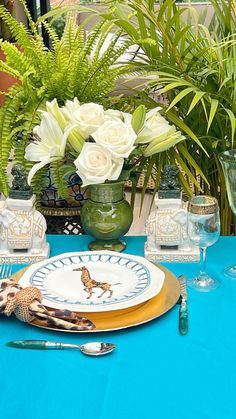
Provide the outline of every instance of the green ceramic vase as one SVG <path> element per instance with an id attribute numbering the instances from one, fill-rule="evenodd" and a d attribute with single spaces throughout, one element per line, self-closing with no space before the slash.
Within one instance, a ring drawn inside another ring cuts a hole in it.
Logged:
<path id="1" fill-rule="evenodd" d="M 81 215 L 81 220 L 84 231 L 95 238 L 95 241 L 90 242 L 89 247 L 90 250 L 106 250 L 121 251 L 125 249 L 126 245 L 124 241 L 119 238 L 127 233 L 132 223 L 133 217 L 132 211 L 130 205 L 124 198 L 124 182 L 111 182 L 109 183 L 91 185 L 89 186 L 90 198 L 85 203 L 82 208 Z"/>

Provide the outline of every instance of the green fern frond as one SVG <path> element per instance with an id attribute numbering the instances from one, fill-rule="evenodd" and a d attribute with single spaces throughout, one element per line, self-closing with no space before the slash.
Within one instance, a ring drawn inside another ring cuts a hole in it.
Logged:
<path id="1" fill-rule="evenodd" d="M 4 71 L 20 79 L 23 77 L 21 76 L 26 74 L 24 73 L 32 68 L 28 60 L 20 50 L 13 43 L 5 42 L 0 40 L 0 47 L 1 49 L 4 53 L 6 57 L 6 61 L 0 61 L 0 67 L 1 71 Z"/>
<path id="2" fill-rule="evenodd" d="M 16 21 L 6 9 L 4 6 L 0 5 L 0 16 L 2 19 L 8 26 L 13 37 L 20 46 L 22 44 L 27 45 L 29 42 L 30 31 L 26 28 L 22 22 L 20 22 Z"/>
<path id="3" fill-rule="evenodd" d="M 61 160 L 56 160 L 50 164 L 50 168 L 54 181 L 57 186 L 58 194 L 61 198 L 68 198 L 67 189 L 66 187 L 67 185 L 65 177 L 63 174 L 63 169 L 64 162 Z"/>
<path id="4" fill-rule="evenodd" d="M 39 35 L 37 29 L 37 27 L 31 16 L 31 15 L 29 11 L 25 0 L 20 0 L 20 1 L 23 6 L 24 12 L 28 21 L 28 23 L 33 35 L 39 39 L 41 43 L 42 40 Z"/>
<path id="5" fill-rule="evenodd" d="M 33 192 L 36 196 L 36 208 L 40 209 L 41 205 L 42 187 L 43 183 L 44 185 L 45 174 L 47 173 L 48 169 L 48 167 L 43 167 L 45 168 L 40 169 L 34 176 L 31 183 L 32 190 Z M 26 162 L 26 163 L 25 167 L 28 172 L 34 164 L 31 162 Z"/>
<path id="6" fill-rule="evenodd" d="M 47 32 L 49 36 L 52 43 L 52 48 L 55 49 L 56 49 L 59 44 L 60 40 L 56 32 L 52 27 L 47 21 L 43 21 L 42 24 Z"/>

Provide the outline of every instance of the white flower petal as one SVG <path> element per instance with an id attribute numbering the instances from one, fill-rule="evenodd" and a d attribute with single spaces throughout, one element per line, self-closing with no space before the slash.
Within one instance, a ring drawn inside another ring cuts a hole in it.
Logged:
<path id="1" fill-rule="evenodd" d="M 38 128 L 38 134 L 42 141 L 47 141 L 48 144 L 60 144 L 62 136 L 63 136 L 63 132 L 55 118 L 49 113 L 45 112 L 42 117 L 41 123 L 39 127 Z"/>
<path id="2" fill-rule="evenodd" d="M 45 155 L 42 155 L 42 148 L 40 143 L 32 143 L 27 146 L 25 150 L 25 159 L 31 161 L 41 161 L 44 156 L 45 158 Z M 49 153 L 46 154 L 49 156 Z M 43 154 L 45 154 L 44 152 Z"/>
<path id="3" fill-rule="evenodd" d="M 27 181 L 30 186 L 33 177 L 37 171 L 41 169 L 43 167 L 55 160 L 54 158 L 47 158 L 49 159 L 45 159 L 38 163 L 33 166 L 29 172 Z"/>
<path id="4" fill-rule="evenodd" d="M 117 180 L 119 177 L 121 173 L 123 167 L 124 161 L 124 159 L 122 158 L 120 159 L 116 159 L 116 161 L 113 160 L 112 171 L 109 177 L 108 176 L 108 180 Z"/>
<path id="5" fill-rule="evenodd" d="M 110 152 L 113 157 L 118 158 L 127 158 L 130 154 L 134 148 L 134 144 L 137 136 L 132 127 L 131 124 L 126 124 L 119 120 L 111 120 L 107 121 L 95 131 L 92 135 L 97 144 L 99 144 Z"/>
<path id="6" fill-rule="evenodd" d="M 77 172 L 81 178 L 84 186 L 91 184 L 95 184 L 102 183 L 109 179 L 114 177 L 116 173 L 120 172 L 120 166 L 114 163 L 111 158 L 111 154 L 105 149 L 99 145 L 94 143 L 84 143 L 82 150 L 78 157 L 74 162 L 77 169 Z"/>
<path id="7" fill-rule="evenodd" d="M 145 123 L 143 128 L 139 134 L 136 140 L 136 143 L 141 144 L 150 143 L 153 139 L 158 137 L 161 135 L 165 134 L 169 131 L 171 127 L 168 121 L 161 115 L 160 115 L 158 111 L 162 108 L 157 107 L 147 113 Z"/>

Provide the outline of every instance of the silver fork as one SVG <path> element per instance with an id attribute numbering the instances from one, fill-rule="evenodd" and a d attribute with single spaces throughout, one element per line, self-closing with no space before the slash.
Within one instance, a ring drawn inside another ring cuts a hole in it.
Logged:
<path id="1" fill-rule="evenodd" d="M 0 279 L 10 278 L 9 277 L 11 276 L 12 272 L 12 265 L 10 264 L 2 264 L 0 267 Z"/>

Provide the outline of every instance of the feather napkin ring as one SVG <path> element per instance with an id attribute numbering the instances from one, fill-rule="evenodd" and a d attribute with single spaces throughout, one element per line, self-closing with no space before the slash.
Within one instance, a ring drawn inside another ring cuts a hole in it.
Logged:
<path id="1" fill-rule="evenodd" d="M 40 290 L 34 287 L 29 287 L 23 288 L 18 284 L 11 280 L 2 280 L 0 283 L 0 313 L 10 316 L 13 312 L 20 321 L 31 323 L 35 319 L 37 319 L 44 322 L 45 326 L 61 329 L 79 331 L 88 330 L 92 330 L 96 327 L 91 321 L 86 318 L 79 316 L 77 313 L 66 310 L 57 309 L 53 310 L 47 308 L 41 304 L 42 298 Z"/>

